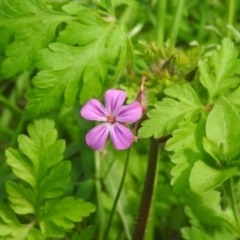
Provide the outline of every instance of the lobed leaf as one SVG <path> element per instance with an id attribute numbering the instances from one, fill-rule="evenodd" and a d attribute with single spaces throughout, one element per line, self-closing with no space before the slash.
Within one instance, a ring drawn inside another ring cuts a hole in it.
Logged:
<path id="1" fill-rule="evenodd" d="M 159 138 L 165 134 L 170 133 L 177 128 L 177 125 L 186 119 L 190 119 L 195 116 L 202 110 L 202 106 L 200 101 L 195 91 L 188 85 L 184 85 L 183 87 L 178 86 L 174 86 L 171 88 L 164 91 L 166 95 L 176 98 L 176 100 L 169 98 L 164 98 L 163 101 L 159 102 L 155 105 L 155 109 L 149 111 L 147 115 L 150 119 L 144 121 L 141 128 L 138 133 L 140 137 L 147 137 L 154 136 L 155 138 Z"/>
<path id="2" fill-rule="evenodd" d="M 62 160 L 62 155 L 65 148 L 65 142 L 57 139 L 57 133 L 54 127 L 54 122 L 46 119 L 44 120 L 37 120 L 32 124 L 28 125 L 28 132 L 30 137 L 23 135 L 19 135 L 18 139 L 19 145 L 19 150 L 8 149 L 6 152 L 7 159 L 7 163 L 12 167 L 15 174 L 20 178 L 28 182 L 32 187 L 36 187 L 44 178 L 49 168 L 50 168 Z M 20 171 L 19 168 L 25 171 Z"/>
<path id="3" fill-rule="evenodd" d="M 91 98 L 99 96 L 102 92 L 104 85 L 114 82 L 125 66 L 127 58 L 127 38 L 121 25 L 114 23 L 107 23 L 97 14 L 92 11 L 82 11 L 79 17 L 79 21 L 70 22 L 66 29 L 61 32 L 58 39 L 59 43 L 50 44 L 48 49 L 41 50 L 41 55 L 36 64 L 41 70 L 33 80 L 33 83 L 36 88 L 29 94 L 30 100 L 27 106 L 28 113 L 35 116 L 53 109 L 60 108 L 62 105 L 69 106 L 73 105 L 77 97 L 80 98 L 81 103 L 84 103 Z M 108 66 L 117 66 L 112 80 L 106 81 L 108 69 Z"/>
<path id="4" fill-rule="evenodd" d="M 239 78 L 234 78 L 233 76 L 237 71 L 239 67 L 239 59 L 237 59 L 238 53 L 236 49 L 234 48 L 234 44 L 228 39 L 223 39 L 221 46 L 219 51 L 214 51 L 211 60 L 211 64 L 212 68 L 205 62 L 202 60 L 200 60 L 198 65 L 200 73 L 200 80 L 204 87 L 206 87 L 209 93 L 210 99 L 211 99 L 235 86 L 239 83 Z"/>
<path id="5" fill-rule="evenodd" d="M 202 138 L 204 135 L 204 124 L 201 122 L 197 123 L 186 122 L 182 122 L 184 123 L 179 124 L 179 128 L 173 132 L 173 137 L 167 141 L 166 146 L 166 150 L 170 151 L 174 151 L 174 153 L 170 160 L 176 165 L 172 169 L 171 173 L 173 177 L 170 183 L 173 185 L 173 189 L 176 194 L 181 194 L 187 191 L 189 187 L 189 178 L 193 167 L 195 163 L 198 159 L 205 159 L 204 153 L 202 145 Z"/>
<path id="6" fill-rule="evenodd" d="M 25 224 L 27 225 L 20 224 L 16 216 L 13 211 L 8 205 L 4 203 L 0 203 L 0 239 L 17 240 L 15 239 L 22 240 L 44 240 L 45 238 L 43 234 L 37 229 L 34 229 L 32 224 Z"/>
<path id="7" fill-rule="evenodd" d="M 62 22 L 74 19 L 73 17 L 63 12 L 57 12 L 49 9 L 43 0 L 22 0 L 21 2 L 14 0 L 2 0 L 0 3 L 0 26 L 12 36 L 13 34 L 14 40 L 6 49 L 6 58 L 2 64 L 2 73 L 4 78 L 9 78 L 19 74 L 26 70 L 32 69 L 34 67 L 34 63 L 39 50 L 45 47 L 54 39 L 57 26 Z"/>
<path id="8" fill-rule="evenodd" d="M 239 124 L 240 120 L 240 116 L 234 107 L 222 96 L 216 103 L 208 116 L 206 124 L 206 133 L 207 139 L 212 142 L 211 147 L 208 147 L 210 143 L 206 144 L 205 150 L 209 152 L 213 157 L 218 158 L 221 163 L 229 163 L 240 151 L 238 142 L 240 134 Z"/>
<path id="9" fill-rule="evenodd" d="M 19 184 L 14 183 L 16 182 L 8 181 L 6 184 L 7 194 L 8 192 L 8 198 L 11 203 L 11 208 L 18 214 L 25 214 L 34 213 L 35 211 L 34 206 L 35 200 L 36 202 L 35 196 L 32 190 L 28 188 L 27 190 L 23 185 Z"/>
<path id="10" fill-rule="evenodd" d="M 60 201 L 56 199 L 57 200 L 51 200 L 47 201 L 46 205 L 42 209 L 40 219 L 40 225 L 42 230 L 46 229 L 48 236 L 54 237 L 61 236 L 64 230 L 73 228 L 74 226 L 73 222 L 78 222 L 82 220 L 82 218 L 88 216 L 91 212 L 95 211 L 95 207 L 93 204 L 84 202 L 82 199 L 74 200 L 74 197 L 66 197 Z"/>

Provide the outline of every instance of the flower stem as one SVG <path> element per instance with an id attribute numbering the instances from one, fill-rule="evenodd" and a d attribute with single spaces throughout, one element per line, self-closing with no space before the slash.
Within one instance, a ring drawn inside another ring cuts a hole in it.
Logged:
<path id="1" fill-rule="evenodd" d="M 156 172 L 157 166 L 157 161 L 158 155 L 159 143 L 157 139 L 151 138 L 150 143 L 150 148 L 148 160 L 148 164 L 146 176 L 146 179 L 143 192 L 139 211 L 135 228 L 133 236 L 133 240 L 142 240 L 144 237 L 145 230 L 148 217 L 153 191 Z"/>
<path id="2" fill-rule="evenodd" d="M 129 160 L 130 158 L 130 154 L 132 147 L 133 143 L 128 150 L 125 163 L 124 169 L 120 184 L 118 189 L 117 194 L 115 198 L 113 206 L 111 210 L 110 216 L 107 225 L 106 230 L 104 235 L 104 239 L 107 240 L 109 239 L 109 234 L 112 222 L 116 209 L 118 201 L 120 197 L 125 180 L 126 175 L 128 167 Z"/>
<path id="3" fill-rule="evenodd" d="M 235 198 L 233 182 L 233 178 L 231 177 L 227 182 L 228 191 L 230 200 L 231 201 L 231 205 L 233 213 L 236 223 L 238 234 L 240 237 L 240 227 L 239 214 L 237 206 L 237 203 Z"/>

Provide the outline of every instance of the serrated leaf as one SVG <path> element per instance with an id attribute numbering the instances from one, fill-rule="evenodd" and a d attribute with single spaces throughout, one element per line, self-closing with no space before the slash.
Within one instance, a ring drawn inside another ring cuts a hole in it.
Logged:
<path id="1" fill-rule="evenodd" d="M 48 169 L 62 160 L 62 155 L 65 148 L 65 143 L 61 140 L 57 140 L 57 133 L 54 127 L 54 122 L 45 118 L 44 120 L 36 120 L 33 124 L 29 124 L 28 128 L 28 132 L 30 137 L 23 135 L 19 135 L 18 139 L 19 145 L 19 149 L 18 151 L 10 149 L 6 150 L 7 162 L 12 168 L 15 174 L 20 178 L 28 182 L 32 187 L 36 187 L 36 185 L 41 183 L 45 176 Z M 26 172 L 19 171 L 18 167 L 19 167 Z"/>
<path id="2" fill-rule="evenodd" d="M 173 137 L 167 141 L 166 150 L 175 152 L 171 158 L 171 161 L 177 165 L 173 167 L 171 173 L 173 177 L 170 183 L 173 185 L 173 189 L 176 194 L 181 194 L 187 191 L 189 187 L 189 179 L 192 168 L 195 162 L 199 159 L 204 159 L 204 153 L 202 147 L 202 138 L 204 135 L 204 125 L 200 122 L 197 124 L 189 122 L 185 122 L 180 124 L 178 129 L 173 132 Z"/>
<path id="3" fill-rule="evenodd" d="M 214 152 L 219 152 L 220 159 L 218 160 L 221 162 L 229 162 L 240 152 L 239 145 L 240 129 L 239 127 L 240 117 L 238 113 L 232 105 L 222 96 L 216 103 L 208 116 L 206 124 L 206 135 L 208 139 L 212 141 L 217 148 Z"/>
<path id="4" fill-rule="evenodd" d="M 237 170 L 237 167 L 235 167 L 224 169 L 216 169 L 209 166 L 199 159 L 194 165 L 191 171 L 190 177 L 189 180 L 191 190 L 195 192 L 200 193 L 206 192 L 211 190 L 222 184 L 225 181 L 235 174 Z"/>
<path id="5" fill-rule="evenodd" d="M 165 90 L 166 95 L 172 96 L 180 101 L 169 98 L 164 98 L 163 101 L 159 102 L 155 105 L 155 109 L 149 111 L 147 115 L 150 119 L 143 122 L 142 126 L 138 133 L 140 137 L 147 137 L 154 136 L 155 138 L 159 138 L 165 134 L 170 133 L 177 128 L 177 125 L 185 119 L 189 119 L 200 112 L 202 111 L 202 106 L 200 101 L 197 95 L 193 89 L 188 85 L 181 87 L 177 86 L 173 86 L 172 88 Z"/>
<path id="6" fill-rule="evenodd" d="M 53 224 L 52 226 L 55 226 L 58 228 L 66 229 L 70 229 L 74 227 L 74 223 L 72 222 L 78 222 L 82 220 L 82 218 L 88 216 L 91 212 L 95 211 L 95 207 L 92 203 L 85 202 L 81 199 L 76 200 L 75 201 L 73 197 L 66 197 L 60 201 L 58 200 L 48 200 L 45 206 L 42 210 L 40 220 L 40 224 L 43 229 L 48 225 L 49 227 L 49 222 Z M 54 232 L 55 227 L 53 229 L 53 234 L 51 229 L 52 228 L 48 229 L 49 233 L 54 235 L 55 230 Z"/>
<path id="7" fill-rule="evenodd" d="M 39 49 L 46 47 L 48 43 L 52 41 L 55 36 L 56 29 L 59 23 L 73 19 L 73 17 L 61 12 L 57 12 L 49 9 L 43 0 L 22 0 L 21 3 L 18 1 L 2 0 L 0 3 L 0 26 L 3 26 L 10 34 L 14 36 L 14 41 L 7 47 L 6 52 L 7 58 L 3 61 L 2 68 L 2 73 L 5 78 L 13 77 L 14 76 L 32 68 Z"/>
<path id="8" fill-rule="evenodd" d="M 125 66 L 127 58 L 127 37 L 120 24 L 112 23 L 107 23 L 97 14 L 92 11 L 84 11 L 79 17 L 79 22 L 70 22 L 65 30 L 61 32 L 58 41 L 62 43 L 54 43 L 49 45 L 49 49 L 45 49 L 41 52 L 41 56 L 36 64 L 41 70 L 33 80 L 33 84 L 37 87 L 30 93 L 30 101 L 27 107 L 28 113 L 34 116 L 41 113 L 45 113 L 53 109 L 60 108 L 62 105 L 69 106 L 73 105 L 78 96 L 82 104 L 91 98 L 101 96 L 103 86 L 115 81 Z M 114 76 L 106 82 L 107 78 L 108 67 L 116 66 Z M 113 41 L 115 48 L 112 48 Z"/>
<path id="9" fill-rule="evenodd" d="M 34 209 L 35 197 L 33 191 L 30 189 L 29 188 L 27 189 L 22 185 L 21 184 L 17 184 L 11 181 L 9 181 L 6 183 L 6 187 L 8 195 L 8 199 L 10 200 L 12 209 L 18 214 L 23 214 L 34 213 L 35 210 Z"/>
<path id="10" fill-rule="evenodd" d="M 202 60 L 199 61 L 200 80 L 203 85 L 207 88 L 211 99 L 219 94 L 224 92 L 230 88 L 237 85 L 239 83 L 239 79 L 235 78 L 231 78 L 237 71 L 239 67 L 239 59 L 237 59 L 238 53 L 236 49 L 234 48 L 234 44 L 228 39 L 223 39 L 222 43 L 219 51 L 213 51 L 211 61 L 212 67 L 213 65 L 213 70 Z"/>

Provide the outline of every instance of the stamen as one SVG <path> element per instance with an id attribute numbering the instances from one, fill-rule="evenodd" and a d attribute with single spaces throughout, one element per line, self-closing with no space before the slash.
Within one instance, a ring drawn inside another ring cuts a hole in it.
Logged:
<path id="1" fill-rule="evenodd" d="M 116 118 L 113 116 L 110 115 L 106 117 L 106 121 L 112 124 L 116 122 Z"/>

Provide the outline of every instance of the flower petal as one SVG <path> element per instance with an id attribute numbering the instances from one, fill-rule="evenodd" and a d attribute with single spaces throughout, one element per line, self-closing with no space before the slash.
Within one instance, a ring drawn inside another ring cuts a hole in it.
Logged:
<path id="1" fill-rule="evenodd" d="M 106 109 L 107 109 L 109 114 L 113 115 L 117 112 L 124 102 L 126 98 L 126 93 L 124 91 L 111 89 L 111 90 L 106 91 L 105 96 L 104 94 Z"/>
<path id="2" fill-rule="evenodd" d="M 141 105 L 137 102 L 136 101 L 128 105 L 122 106 L 120 108 L 116 115 L 116 121 L 126 123 L 130 123 L 135 122 L 140 118 L 142 114 L 142 110 Z"/>
<path id="3" fill-rule="evenodd" d="M 107 123 L 103 123 L 95 127 L 88 132 L 86 136 L 86 141 L 88 146 L 96 150 L 98 150 L 104 147 L 105 144 L 108 137 L 109 132 L 111 127 L 111 125 Z"/>
<path id="4" fill-rule="evenodd" d="M 90 120 L 101 121 L 106 121 L 107 112 L 104 106 L 96 99 L 91 99 L 83 106 L 80 112 L 83 118 Z"/>
<path id="5" fill-rule="evenodd" d="M 110 129 L 110 136 L 113 143 L 116 149 L 121 150 L 129 148 L 131 144 L 133 141 L 133 135 L 131 131 L 128 128 L 121 124 L 116 122 L 115 125 L 114 123 Z"/>

